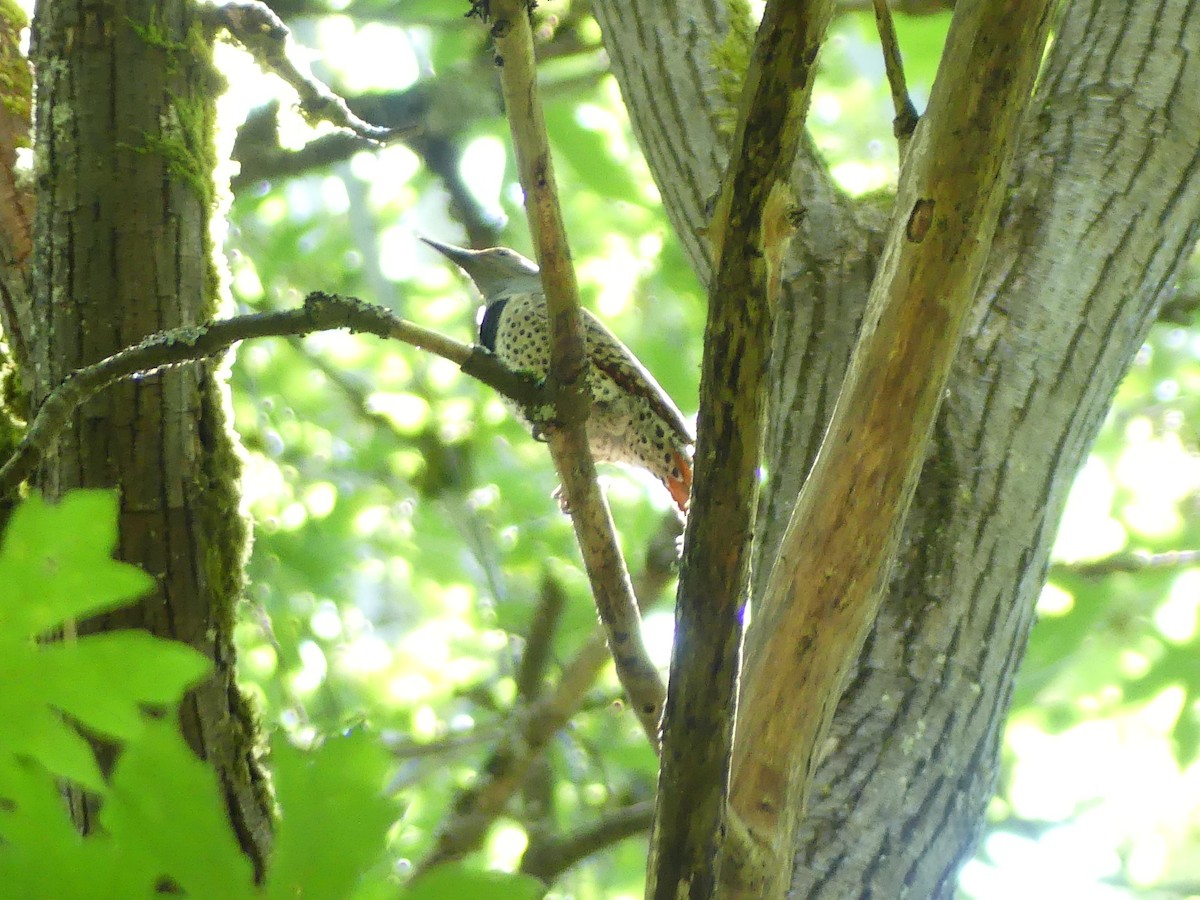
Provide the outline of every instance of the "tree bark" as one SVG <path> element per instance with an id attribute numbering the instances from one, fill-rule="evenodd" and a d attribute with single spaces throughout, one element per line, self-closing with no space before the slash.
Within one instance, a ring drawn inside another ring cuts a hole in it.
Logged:
<path id="1" fill-rule="evenodd" d="M 26 374 L 35 407 L 67 373 L 131 345 L 150 332 L 211 319 L 216 311 L 219 285 L 209 233 L 214 208 L 212 122 L 220 78 L 211 65 L 211 40 L 198 19 L 198 7 L 184 0 L 41 0 L 35 14 L 31 52 L 37 76 L 36 144 L 38 155 L 31 345 L 33 371 Z M 82 632 L 135 627 L 188 643 L 213 659 L 214 675 L 190 694 L 181 711 L 182 728 L 190 744 L 218 773 L 238 839 L 260 873 L 270 837 L 269 803 L 255 754 L 256 723 L 234 681 L 232 631 L 247 544 L 246 523 L 238 508 L 239 457 L 227 422 L 226 391 L 210 364 L 193 364 L 138 382 L 114 387 L 83 405 L 40 469 L 39 486 L 52 498 L 76 487 L 116 487 L 121 498 L 119 558 L 140 566 L 157 579 L 157 589 L 136 606 L 79 625 Z M 76 797 L 73 807 L 80 828 L 89 828 L 95 811 L 89 798 Z"/>
<path id="2" fill-rule="evenodd" d="M 797 841 L 792 891 L 796 897 L 951 896 L 960 864 L 972 848 L 993 789 L 1001 731 L 1063 502 L 1122 376 L 1196 240 L 1200 223 L 1200 146 L 1193 126 L 1200 111 L 1200 59 L 1183 48 L 1200 46 L 1200 11 L 1188 4 L 1076 0 L 1068 4 L 1023 134 L 1010 192 L 913 504 L 882 611 L 849 677 Z M 775 338 L 766 465 L 769 475 L 760 520 L 755 588 L 759 591 L 836 399 L 877 259 L 879 234 L 875 215 L 834 192 L 810 153 L 800 153 L 793 184 L 806 215 L 795 245 Z M 596 0 L 595 7 L 637 133 L 682 242 L 705 279 L 709 260 L 696 231 L 724 164 L 720 90 L 713 70 L 714 50 L 730 33 L 725 4 L 698 4 L 687 11 L 651 0 Z"/>

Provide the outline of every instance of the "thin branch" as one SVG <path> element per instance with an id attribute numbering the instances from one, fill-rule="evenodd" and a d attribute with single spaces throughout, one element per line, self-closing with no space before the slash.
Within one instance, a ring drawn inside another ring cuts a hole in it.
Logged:
<path id="1" fill-rule="evenodd" d="M 1072 563 L 1057 562 L 1052 564 L 1049 571 L 1049 578 L 1072 576 L 1088 579 L 1099 579 L 1120 573 L 1137 573 L 1154 570 L 1184 568 L 1200 565 L 1200 549 L 1193 549 L 1152 553 L 1141 551 L 1118 554 L 1099 559 Z"/>
<path id="2" fill-rule="evenodd" d="M 230 33 L 251 55 L 264 71 L 276 74 L 296 91 L 299 97 L 301 111 L 310 122 L 326 121 L 350 131 L 360 137 L 376 142 L 381 142 L 407 135 L 411 130 L 381 128 L 364 121 L 353 113 L 342 99 L 308 72 L 302 71 L 288 55 L 290 31 L 276 13 L 259 0 L 233 0 L 207 9 L 212 20 L 228 29 Z"/>
<path id="3" fill-rule="evenodd" d="M 584 425 L 590 408 L 588 369 L 578 292 L 557 195 L 543 112 L 538 97 L 528 0 L 494 0 L 474 6 L 481 17 L 490 14 L 501 80 L 528 218 L 546 295 L 551 326 L 551 361 L 547 385 L 559 425 L 547 431 L 548 442 L 562 485 L 602 623 L 606 628 L 618 676 L 653 747 L 659 747 L 659 724 L 665 696 L 664 687 L 644 645 L 636 601 L 606 501 L 599 487 Z"/>
<path id="4" fill-rule="evenodd" d="M 136 345 L 71 374 L 45 399 L 16 450 L 0 469 L 0 498 L 10 495 L 33 471 L 41 458 L 67 424 L 75 408 L 94 393 L 122 379 L 148 374 L 158 369 L 202 360 L 218 355 L 236 343 L 250 338 L 299 336 L 318 331 L 345 328 L 407 343 L 454 362 L 466 373 L 527 408 L 535 408 L 544 402 L 541 388 L 528 379 L 509 370 L 492 355 L 395 316 L 389 310 L 352 298 L 315 292 L 307 296 L 302 308 L 241 316 L 202 325 L 184 327 L 154 334 Z"/>
<path id="5" fill-rule="evenodd" d="M 605 628 L 597 628 L 589 640 L 578 650 L 564 669 L 557 686 L 514 717 L 514 727 L 498 743 L 480 768 L 477 782 L 457 797 L 446 820 L 441 825 L 434 849 L 416 868 L 417 876 L 438 864 L 457 859 L 480 846 L 488 829 L 522 785 L 551 738 L 587 703 L 589 689 L 609 658 Z M 669 515 L 647 549 L 645 564 L 637 585 L 637 596 L 647 603 L 658 597 L 669 582 L 675 558 L 675 541 L 679 533 L 679 524 L 674 515 Z"/>
<path id="6" fill-rule="evenodd" d="M 531 843 L 523 854 L 520 871 L 538 878 L 549 885 L 567 870 L 585 858 L 607 848 L 613 844 L 648 830 L 653 820 L 654 801 L 643 801 L 605 814 L 594 822 L 568 834 Z"/>
<path id="7" fill-rule="evenodd" d="M 548 569 L 543 572 L 541 590 L 531 618 L 515 678 L 518 701 L 522 705 L 534 702 L 543 692 L 546 671 L 552 655 L 553 643 L 567 600 L 566 594 L 559 580 Z M 532 765 L 522 786 L 521 820 L 529 833 L 535 833 L 553 818 L 555 780 L 550 760 L 542 753 Z"/>
<path id="8" fill-rule="evenodd" d="M 447 818 L 440 829 L 434 847 L 415 869 L 413 877 L 418 878 L 435 865 L 460 858 L 480 845 L 489 827 L 523 783 L 532 766 L 550 740 L 574 714 L 609 656 L 603 642 L 589 642 L 570 662 L 554 690 L 516 714 L 516 726 L 501 739 L 480 768 L 477 782 L 457 797 Z"/>
<path id="9" fill-rule="evenodd" d="M 407 761 L 423 759 L 430 757 L 442 757 L 456 754 L 464 750 L 471 749 L 495 740 L 501 735 L 500 726 L 478 726 L 469 731 L 449 735 L 429 741 L 419 741 L 408 739 L 387 740 L 387 747 L 396 759 Z"/>
<path id="10" fill-rule="evenodd" d="M 833 12 L 833 0 L 774 1 L 767 4 L 743 87 L 738 128 L 709 231 L 716 268 L 709 290 L 709 311 L 704 340 L 695 480 L 678 600 L 676 641 L 672 658 L 657 820 L 651 842 L 648 898 L 709 897 L 718 881 L 723 835 L 743 835 L 741 828 L 726 828 L 726 787 L 729 777 L 741 639 L 742 612 L 747 599 L 765 418 L 766 378 L 770 352 L 772 301 L 779 289 L 782 257 L 792 234 L 788 178 L 797 155 L 814 80 L 816 56 Z M 731 846 L 730 859 L 753 868 L 749 846 Z"/>
<path id="11" fill-rule="evenodd" d="M 774 855 L 773 877 L 765 888 L 744 886 L 731 896 L 780 898 L 792 871 L 793 840 L 846 675 L 875 616 L 919 475 L 952 361 L 991 246 L 1018 138 L 1049 27 L 1051 0 L 1016 0 L 1007 4 L 973 3 L 958 6 L 928 111 L 905 166 L 889 236 L 858 343 L 826 434 L 790 521 L 746 644 L 730 802 L 760 844 Z"/>
<path id="12" fill-rule="evenodd" d="M 893 132 L 898 142 L 899 158 L 902 163 L 906 155 L 909 142 L 917 124 L 918 116 L 907 89 L 900 49 L 890 9 L 886 0 L 873 0 L 876 21 L 884 57 L 885 67 L 894 109 Z"/>
<path id="13" fill-rule="evenodd" d="M 559 581 L 548 571 L 543 574 L 541 590 L 530 624 L 515 681 L 519 697 L 533 700 L 541 693 L 542 681 L 551 654 L 552 642 L 566 604 L 566 595 Z"/>

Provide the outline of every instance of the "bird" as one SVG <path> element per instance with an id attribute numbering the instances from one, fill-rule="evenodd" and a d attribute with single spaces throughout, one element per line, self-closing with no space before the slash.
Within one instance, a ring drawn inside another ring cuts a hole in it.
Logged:
<path id="1" fill-rule="evenodd" d="M 675 403 L 633 353 L 591 311 L 582 310 L 590 371 L 590 385 L 593 403 L 586 425 L 589 446 L 595 461 L 622 464 L 645 469 L 664 484 L 682 515 L 687 512 L 692 480 L 693 433 Z M 471 278 L 486 303 L 479 327 L 479 343 L 510 368 L 545 379 L 549 371 L 551 342 L 547 306 L 538 265 L 515 251 L 503 246 L 474 251 L 422 237 L 422 241 L 450 259 Z M 511 401 L 506 405 L 537 434 L 536 428 Z"/>

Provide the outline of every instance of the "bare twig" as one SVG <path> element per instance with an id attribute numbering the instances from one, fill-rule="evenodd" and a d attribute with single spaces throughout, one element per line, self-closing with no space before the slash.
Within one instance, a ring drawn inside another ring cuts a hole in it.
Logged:
<path id="1" fill-rule="evenodd" d="M 665 689 L 643 643 L 637 605 L 624 561 L 619 551 L 609 509 L 597 482 L 595 468 L 586 437 L 585 423 L 590 407 L 588 368 L 577 287 L 558 201 L 543 112 L 538 98 L 528 0 L 496 0 L 476 6 L 477 12 L 490 14 L 506 108 L 513 139 L 525 203 L 547 300 L 551 330 L 551 363 L 547 384 L 560 426 L 547 431 L 548 443 L 561 480 L 577 538 L 620 679 L 651 743 L 657 748 Z"/>
<path id="2" fill-rule="evenodd" d="M 464 140 L 458 131 L 475 117 L 495 114 L 496 110 L 479 98 L 464 103 L 460 76 L 456 79 L 444 76 L 436 81 L 421 82 L 406 90 L 347 98 L 353 110 L 406 136 L 403 143 L 420 156 L 427 168 L 441 179 L 450 199 L 451 214 L 464 224 L 473 247 L 495 246 L 501 221 L 475 198 L 462 174 L 460 165 Z M 232 154 L 241 167 L 231 181 L 231 189 L 236 193 L 264 180 L 291 177 L 350 158 L 356 153 L 376 148 L 376 142 L 345 131 L 319 136 L 298 149 L 284 148 L 279 141 L 278 103 L 271 103 L 252 112 L 239 130 Z"/>
<path id="3" fill-rule="evenodd" d="M 530 843 L 521 861 L 521 871 L 538 878 L 550 884 L 569 868 L 585 858 L 619 841 L 648 830 L 653 819 L 654 801 L 644 801 L 606 813 L 594 822 L 568 834 Z"/>
<path id="4" fill-rule="evenodd" d="M 502 729 L 500 725 L 495 726 L 478 726 L 466 732 L 452 734 L 429 741 L 417 741 L 409 739 L 397 739 L 387 741 L 388 750 L 399 760 L 417 760 L 432 757 L 446 757 L 494 741 L 501 735 Z"/>
<path id="5" fill-rule="evenodd" d="M 722 835 L 741 835 L 742 829 L 724 827 L 744 603 L 747 599 L 765 416 L 765 383 L 770 351 L 772 291 L 778 288 L 783 251 L 790 237 L 788 176 L 796 158 L 814 78 L 817 53 L 833 11 L 832 0 L 796 3 L 774 0 L 767 5 L 744 84 L 734 144 L 709 231 L 717 266 L 709 290 L 697 434 L 696 475 L 679 591 L 676 642 L 672 659 L 658 810 L 652 841 L 647 897 L 710 896 L 718 880 Z M 730 845 L 732 855 L 743 864 L 750 848 Z"/>
<path id="6" fill-rule="evenodd" d="M 895 112 L 893 131 L 898 143 L 900 161 L 904 160 L 910 139 L 918 121 L 918 115 L 907 90 L 901 54 L 891 12 L 886 0 L 873 0 L 876 21 L 884 57 L 885 67 Z"/>
<path id="7" fill-rule="evenodd" d="M 534 700 L 541 692 L 541 683 L 549 660 L 552 644 L 566 601 L 566 596 L 560 582 L 548 571 L 543 574 L 541 591 L 530 624 L 516 677 L 517 692 L 520 697 Z"/>
<path id="8" fill-rule="evenodd" d="M 1200 550 L 1193 549 L 1154 553 L 1142 552 L 1122 553 L 1099 559 L 1070 563 L 1056 562 L 1050 566 L 1049 577 L 1074 576 L 1089 579 L 1098 579 L 1120 573 L 1136 573 L 1152 570 L 1183 568 L 1200 565 Z"/>
<path id="9" fill-rule="evenodd" d="M 75 408 L 95 392 L 122 379 L 153 372 L 158 369 L 202 360 L 222 353 L 235 343 L 246 339 L 273 336 L 297 336 L 319 331 L 345 328 L 405 342 L 457 363 L 464 372 L 528 408 L 544 403 L 540 386 L 506 368 L 492 355 L 402 319 L 383 308 L 354 299 L 319 292 L 308 295 L 302 308 L 241 316 L 205 324 L 174 329 L 149 336 L 145 340 L 102 361 L 72 373 L 44 400 L 20 444 L 0 470 L 0 497 L 8 496 L 31 474 L 40 459 L 66 425 Z"/>
<path id="10" fill-rule="evenodd" d="M 543 574 L 538 600 L 532 615 L 515 679 L 519 704 L 533 703 L 543 692 L 546 670 L 552 654 L 553 642 L 567 599 L 566 594 L 559 580 L 547 569 Z M 537 760 L 533 763 L 522 787 L 521 819 L 530 833 L 536 833 L 552 819 L 554 804 L 554 778 L 553 767 L 545 754 L 540 754 Z"/>
<path id="11" fill-rule="evenodd" d="M 459 858 L 479 846 L 492 822 L 501 814 L 516 791 L 520 788 L 548 742 L 586 703 L 588 690 L 609 658 L 605 629 L 599 628 L 567 664 L 555 688 L 515 716 L 515 726 L 498 744 L 481 767 L 478 782 L 458 796 L 440 829 L 435 847 L 416 869 L 418 875 L 437 864 Z M 645 565 L 637 584 L 637 596 L 647 603 L 659 596 L 669 582 L 675 557 L 674 547 L 680 523 L 670 514 L 647 550 Z"/>
<path id="12" fill-rule="evenodd" d="M 418 877 L 435 865 L 459 858 L 479 846 L 488 828 L 523 783 L 532 766 L 555 733 L 563 727 L 577 709 L 608 657 L 605 645 L 592 642 L 586 645 L 568 665 L 555 689 L 516 714 L 517 725 L 498 743 L 480 769 L 477 782 L 457 797 L 430 853 L 414 870 L 414 877 Z"/>
<path id="13" fill-rule="evenodd" d="M 345 128 L 362 138 L 377 142 L 381 142 L 412 134 L 412 130 L 383 128 L 370 124 L 354 114 L 342 99 L 308 72 L 302 71 L 287 53 L 290 31 L 276 13 L 259 0 L 236 0 L 209 8 L 208 13 L 214 21 L 226 27 L 230 33 L 251 55 L 265 71 L 274 73 L 295 89 L 299 96 L 301 111 L 310 122 L 327 121 L 339 127 Z"/>

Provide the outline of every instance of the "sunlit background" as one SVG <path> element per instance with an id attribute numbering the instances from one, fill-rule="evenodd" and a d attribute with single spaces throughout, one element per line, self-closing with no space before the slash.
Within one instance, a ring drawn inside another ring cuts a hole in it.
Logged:
<path id="1" fill-rule="evenodd" d="M 556 483 L 544 448 L 525 437 L 493 396 L 446 363 L 376 341 L 340 333 L 242 346 L 231 375 L 236 423 L 246 447 L 246 507 L 256 523 L 251 589 L 239 632 L 243 676 L 267 720 L 304 742 L 365 720 L 387 735 L 401 764 L 394 786 L 407 805 L 393 838 L 399 870 L 422 855 L 456 790 L 469 782 L 516 699 L 516 664 L 538 602 L 553 587 L 568 596 L 553 644 L 553 660 L 562 662 L 587 639 L 595 620 L 566 521 L 550 496 Z M 962 895 L 976 899 L 1200 897 L 1200 645 L 1199 458 L 1196 453 L 1200 365 L 1195 266 L 1123 384 L 1093 455 L 1079 475 L 1063 522 L 1008 729 L 998 792 L 978 855 L 961 873 Z M 232 86 L 220 105 L 225 155 L 248 117 L 277 128 L 277 145 L 243 145 L 225 242 L 233 308 L 243 312 L 293 306 L 313 288 L 354 294 L 467 342 L 473 337 L 478 301 L 457 273 L 415 240 L 417 233 L 465 244 L 464 222 L 528 253 L 529 245 L 483 29 L 440 0 L 330 8 L 286 3 L 303 60 L 365 111 L 386 100 L 409 103 L 426 125 L 426 140 L 346 153 L 319 168 L 300 165 L 294 153 L 333 132 L 302 121 L 289 88 L 227 44 L 218 59 Z M 663 216 L 589 16 L 565 2 L 545 2 L 539 11 L 559 16 L 559 31 L 546 28 L 542 84 L 582 296 L 638 353 L 687 414 L 695 410 L 704 300 Z M 824 55 L 809 125 L 838 182 L 853 195 L 887 188 L 896 180 L 892 114 L 871 17 L 840 15 Z M 561 830 L 653 794 L 655 762 L 610 672 L 549 753 L 548 797 L 537 798 Z M 572 869 L 553 897 L 640 898 L 645 842 L 628 839 Z M 605 481 L 624 546 L 636 571 L 670 503 L 655 483 L 616 471 Z M 897 19 L 913 99 L 923 108 L 949 18 L 943 15 Z M 511 870 L 527 844 L 530 820 L 502 820 L 489 834 L 483 864 Z M 667 590 L 645 624 L 656 658 L 665 668 L 672 634 Z"/>

